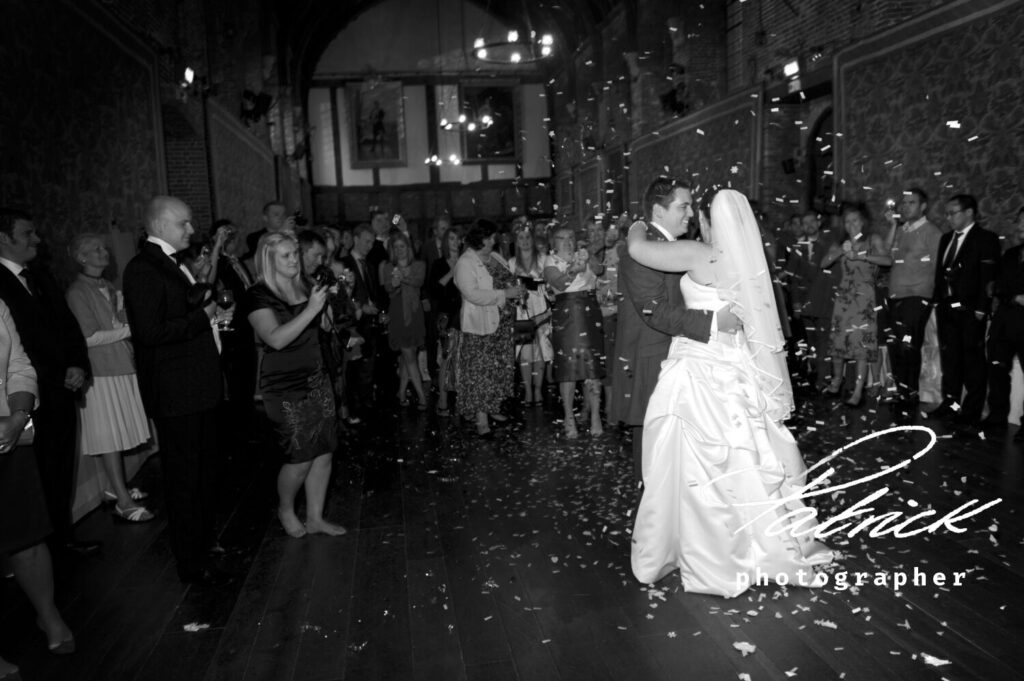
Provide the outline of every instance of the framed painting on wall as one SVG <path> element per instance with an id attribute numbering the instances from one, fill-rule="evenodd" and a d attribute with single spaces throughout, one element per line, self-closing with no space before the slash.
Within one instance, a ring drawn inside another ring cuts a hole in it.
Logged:
<path id="1" fill-rule="evenodd" d="M 352 167 L 358 169 L 381 167 L 401 167 L 406 165 L 406 142 L 402 83 L 395 81 L 372 81 L 351 84 L 347 87 L 350 135 L 352 155 Z"/>
<path id="2" fill-rule="evenodd" d="M 465 85 L 462 89 L 462 100 L 476 126 L 474 131 L 465 130 L 465 161 L 515 161 L 517 156 L 516 141 L 517 122 L 515 92 L 515 86 L 510 84 L 506 85 L 486 84 L 488 85 Z"/>

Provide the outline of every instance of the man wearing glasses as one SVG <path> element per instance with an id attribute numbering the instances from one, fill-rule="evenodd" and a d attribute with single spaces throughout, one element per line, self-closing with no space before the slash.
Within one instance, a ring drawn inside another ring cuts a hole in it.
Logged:
<path id="1" fill-rule="evenodd" d="M 927 415 L 931 418 L 949 418 L 954 416 L 964 432 L 973 432 L 977 429 L 985 402 L 986 382 L 985 332 L 991 305 L 991 293 L 1000 251 L 998 236 L 976 224 L 978 209 L 977 200 L 971 194 L 957 194 L 947 201 L 945 214 L 952 228 L 951 232 L 944 234 L 939 243 L 939 258 L 934 289 L 942 371 L 942 403 Z"/>

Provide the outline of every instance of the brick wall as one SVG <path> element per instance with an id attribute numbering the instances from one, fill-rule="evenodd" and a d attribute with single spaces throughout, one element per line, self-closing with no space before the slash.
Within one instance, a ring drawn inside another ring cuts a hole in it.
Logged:
<path id="1" fill-rule="evenodd" d="M 212 164 L 215 180 L 214 194 L 216 203 L 215 218 L 225 218 L 233 220 L 244 232 L 261 227 L 262 205 L 276 197 L 274 157 L 266 146 L 252 136 L 232 113 L 212 103 L 210 109 L 210 129 Z"/>
<path id="2" fill-rule="evenodd" d="M 193 111 L 201 105 L 195 103 L 188 105 L 177 102 L 164 104 L 163 113 L 164 139 L 167 168 L 168 194 L 182 199 L 192 210 L 194 226 L 198 229 L 211 225 L 213 220 L 210 191 L 210 178 L 208 170 L 206 141 L 204 128 L 201 118 L 202 110 Z"/>

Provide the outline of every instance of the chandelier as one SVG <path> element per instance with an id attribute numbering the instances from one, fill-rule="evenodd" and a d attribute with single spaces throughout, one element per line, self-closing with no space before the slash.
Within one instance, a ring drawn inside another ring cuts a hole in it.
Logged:
<path id="1" fill-rule="evenodd" d="M 525 33 L 530 39 L 523 38 L 518 30 L 513 29 L 508 32 L 505 40 L 495 40 L 488 42 L 482 37 L 478 37 L 473 43 L 473 54 L 477 59 L 488 63 L 503 64 L 516 64 L 537 62 L 553 54 L 554 40 L 552 35 L 546 33 L 539 36 L 532 29 L 528 29 Z"/>
<path id="2" fill-rule="evenodd" d="M 540 35 L 535 31 L 531 22 L 526 0 L 522 0 L 521 14 L 523 31 L 513 28 L 508 31 L 504 40 L 500 39 L 488 40 L 483 37 L 476 38 L 473 44 L 473 55 L 480 61 L 496 64 L 516 65 L 537 62 L 551 56 L 554 48 L 554 39 L 551 33 L 544 33 Z"/>

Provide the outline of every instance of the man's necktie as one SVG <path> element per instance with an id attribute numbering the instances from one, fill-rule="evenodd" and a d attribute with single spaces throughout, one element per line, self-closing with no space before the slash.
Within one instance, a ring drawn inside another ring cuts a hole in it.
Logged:
<path id="1" fill-rule="evenodd" d="M 38 291 L 32 273 L 26 269 L 22 269 L 19 275 L 22 279 L 31 295 L 36 296 L 38 295 Z"/>
<path id="2" fill-rule="evenodd" d="M 955 258 L 959 241 L 962 235 L 962 232 L 954 232 L 954 235 L 946 252 L 943 263 L 944 269 L 949 269 Z"/>

